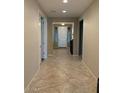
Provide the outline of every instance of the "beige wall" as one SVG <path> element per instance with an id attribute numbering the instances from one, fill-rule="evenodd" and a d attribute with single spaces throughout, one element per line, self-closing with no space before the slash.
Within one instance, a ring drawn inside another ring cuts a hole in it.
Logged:
<path id="1" fill-rule="evenodd" d="M 24 84 L 25 88 L 26 88 L 26 87 L 29 83 L 37 71 L 39 67 L 40 59 L 40 40 L 41 42 L 40 34 L 41 36 L 39 22 L 40 21 L 39 18 L 40 17 L 39 14 L 39 12 L 42 16 L 42 12 L 40 11 L 37 3 L 36 0 L 24 0 L 24 80 L 25 86 Z"/>
<path id="2" fill-rule="evenodd" d="M 52 23 L 55 22 L 74 22 L 74 55 L 77 55 L 78 53 L 78 48 L 77 50 L 78 46 L 78 37 L 77 39 L 78 31 L 78 18 L 48 18 L 48 53 L 50 56 L 53 52 L 53 41 L 52 37 L 53 39 L 52 34 L 53 36 L 52 29 Z"/>
<path id="3" fill-rule="evenodd" d="M 98 75 L 99 71 L 99 5 L 98 0 L 96 1 L 94 1 L 92 5 L 86 10 L 82 17 L 84 20 L 84 50 L 83 48 L 84 52 L 82 53 L 84 53 L 83 58 L 84 61 L 88 66 L 97 78 L 99 74 Z"/>

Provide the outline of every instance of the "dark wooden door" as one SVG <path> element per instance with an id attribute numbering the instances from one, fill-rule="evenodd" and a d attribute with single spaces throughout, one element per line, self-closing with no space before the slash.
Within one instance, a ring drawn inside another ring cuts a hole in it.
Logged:
<path id="1" fill-rule="evenodd" d="M 83 47 L 83 20 L 80 21 L 79 30 L 79 56 L 82 56 L 82 53 L 83 49 L 82 51 Z"/>

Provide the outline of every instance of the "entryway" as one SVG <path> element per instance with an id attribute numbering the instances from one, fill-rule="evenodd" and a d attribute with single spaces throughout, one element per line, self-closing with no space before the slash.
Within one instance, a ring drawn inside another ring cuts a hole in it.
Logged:
<path id="1" fill-rule="evenodd" d="M 81 20 L 79 24 L 79 55 L 82 59 L 83 51 L 83 20 Z"/>
<path id="2" fill-rule="evenodd" d="M 67 26 L 58 26 L 58 47 L 61 48 L 67 48 Z"/>
<path id="3" fill-rule="evenodd" d="M 47 21 L 45 17 L 41 17 L 41 47 L 40 45 L 41 49 L 41 59 L 42 61 L 46 59 L 47 59 Z"/>
<path id="4" fill-rule="evenodd" d="M 70 54 L 73 54 L 73 43 L 74 35 L 73 37 L 74 33 L 74 24 L 73 23 L 65 22 L 55 22 L 57 23 L 53 23 L 53 30 L 54 28 L 53 33 L 53 49 L 66 48 L 67 48 Z"/>

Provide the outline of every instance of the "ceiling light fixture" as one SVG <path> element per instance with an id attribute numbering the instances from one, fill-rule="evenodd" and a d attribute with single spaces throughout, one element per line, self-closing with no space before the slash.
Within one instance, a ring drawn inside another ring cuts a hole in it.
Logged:
<path id="1" fill-rule="evenodd" d="M 63 14 L 64 13 L 68 12 L 66 10 L 62 10 Z"/>
<path id="2" fill-rule="evenodd" d="M 62 23 L 61 25 L 64 26 L 66 24 Z"/>
<path id="3" fill-rule="evenodd" d="M 68 0 L 63 0 L 63 3 L 68 3 Z"/>

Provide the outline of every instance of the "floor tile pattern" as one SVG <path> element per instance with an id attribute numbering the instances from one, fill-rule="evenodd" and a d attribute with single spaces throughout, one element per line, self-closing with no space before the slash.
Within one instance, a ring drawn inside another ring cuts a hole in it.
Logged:
<path id="1" fill-rule="evenodd" d="M 69 53 L 67 49 L 55 49 L 53 55 L 54 56 L 51 56 L 45 61 L 41 64 L 40 69 L 38 73 L 33 79 L 30 85 L 26 88 L 25 93 L 96 93 L 96 81 L 88 70 L 85 65 L 79 58 L 79 57 L 69 55 Z"/>

